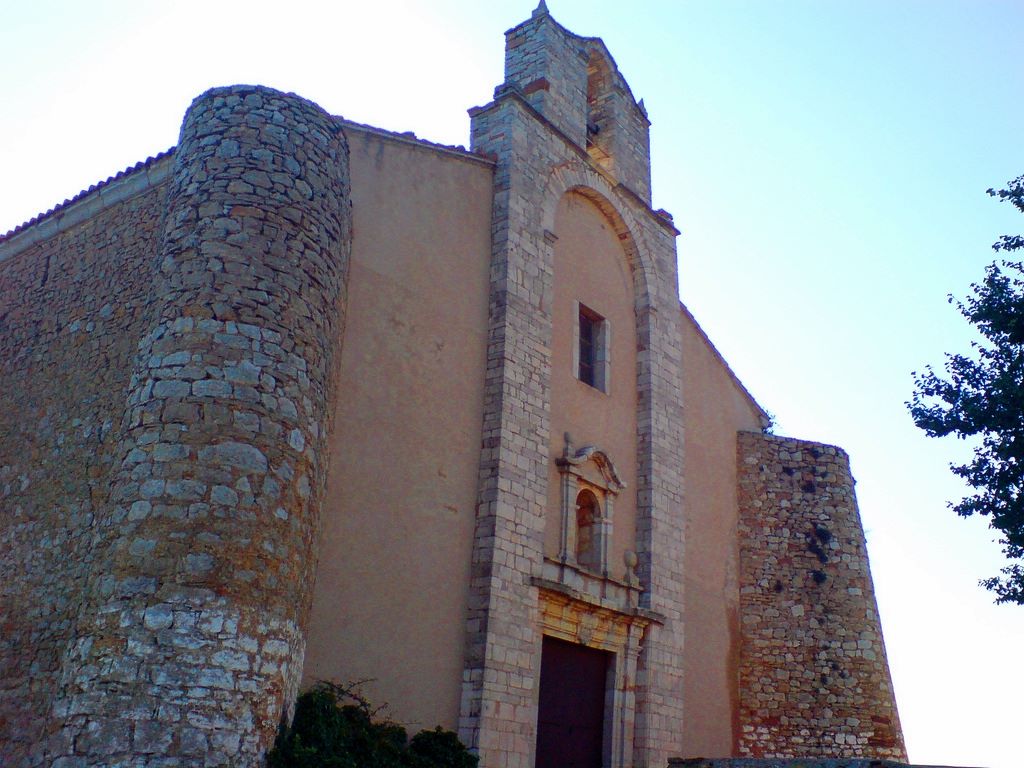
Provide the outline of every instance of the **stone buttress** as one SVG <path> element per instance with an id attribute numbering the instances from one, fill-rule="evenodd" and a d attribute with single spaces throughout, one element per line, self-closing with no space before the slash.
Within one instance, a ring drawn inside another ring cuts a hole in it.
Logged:
<path id="1" fill-rule="evenodd" d="M 336 123 L 320 108 L 297 97 L 258 87 L 238 86 L 208 91 L 193 102 L 182 128 L 171 181 L 149 330 L 139 341 L 108 500 L 93 526 L 92 567 L 74 635 L 66 652 L 55 712 L 62 729 L 53 741 L 53 766 L 256 765 L 296 692 L 304 651 L 303 628 L 314 578 L 334 368 L 343 328 L 350 235 L 347 147 Z"/>
<path id="2" fill-rule="evenodd" d="M 841 449 L 828 445 L 741 431 L 738 442 L 740 587 L 740 755 L 760 758 L 795 757 L 887 759 L 905 761 L 906 757 L 848 458 Z"/>
<path id="3" fill-rule="evenodd" d="M 634 281 L 638 360 L 638 429 L 637 528 L 638 575 L 645 588 L 639 607 L 658 619 L 645 630 L 639 657 L 615 694 L 615 735 L 605 757 L 612 766 L 663 766 L 670 754 L 679 753 L 682 728 L 682 432 L 675 230 L 668 219 L 650 210 L 648 124 L 599 39 L 578 37 L 555 23 L 542 3 L 532 18 L 506 33 L 505 81 L 490 104 L 470 111 L 472 149 L 495 159 L 489 330 L 479 494 L 472 570 L 460 726 L 460 738 L 480 753 L 482 767 L 531 768 L 535 749 L 542 631 L 541 600 L 536 582 L 542 570 L 550 455 L 552 336 L 554 213 L 561 197 L 571 191 L 586 196 L 604 213 L 623 246 Z M 598 153 L 593 138 L 619 136 Z"/>

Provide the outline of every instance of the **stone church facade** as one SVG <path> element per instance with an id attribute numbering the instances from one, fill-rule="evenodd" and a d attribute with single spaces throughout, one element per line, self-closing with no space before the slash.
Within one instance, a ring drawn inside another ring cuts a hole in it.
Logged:
<path id="1" fill-rule="evenodd" d="M 252 86 L 216 88 L 198 97 L 186 112 L 179 143 L 0 238 L 0 566 L 0 763 L 18 766 L 257 766 L 300 687 L 318 679 L 366 680 L 367 695 L 409 726 L 454 728 L 488 768 L 556 765 L 661 766 L 678 757 L 906 758 L 847 457 L 840 448 L 765 434 L 767 419 L 680 302 L 672 216 L 651 206 L 648 119 L 600 39 L 576 36 L 554 21 L 543 5 L 506 35 L 505 79 L 489 104 L 471 110 L 471 149 L 446 147 L 336 118 L 295 95 Z"/>

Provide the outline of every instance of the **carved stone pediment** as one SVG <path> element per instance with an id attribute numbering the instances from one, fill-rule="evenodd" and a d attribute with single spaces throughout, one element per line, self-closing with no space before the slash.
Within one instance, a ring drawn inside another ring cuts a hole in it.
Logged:
<path id="1" fill-rule="evenodd" d="M 610 493 L 615 494 L 626 488 L 626 484 L 620 478 L 610 457 L 603 450 L 598 447 L 590 445 L 575 449 L 572 443 L 571 436 L 566 432 L 565 439 L 565 449 L 562 457 L 556 458 L 556 464 L 561 472 L 571 472 L 579 476 L 583 476 L 580 471 L 588 462 L 592 462 L 598 469 L 603 482 L 603 489 Z"/>
<path id="2" fill-rule="evenodd" d="M 584 569 L 605 578 L 609 576 L 609 555 L 614 514 L 614 499 L 626 486 L 619 476 L 610 457 L 598 447 L 589 444 L 577 450 L 566 432 L 563 455 L 555 459 L 561 482 L 560 547 L 559 556 L 560 562 Z"/>

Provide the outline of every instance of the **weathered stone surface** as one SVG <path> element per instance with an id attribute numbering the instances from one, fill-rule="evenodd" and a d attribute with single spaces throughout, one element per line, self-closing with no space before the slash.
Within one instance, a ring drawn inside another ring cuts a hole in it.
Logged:
<path id="1" fill-rule="evenodd" d="M 508 32 L 506 40 L 506 82 L 496 90 L 494 102 L 471 111 L 472 149 L 496 159 L 493 205 L 490 312 L 479 492 L 459 735 L 480 752 L 485 765 L 531 768 L 536 734 L 540 636 L 538 590 L 529 579 L 541 571 L 550 456 L 553 256 L 554 216 L 560 198 L 571 190 L 587 196 L 604 214 L 621 242 L 634 280 L 638 356 L 638 432 L 644 436 L 637 458 L 637 550 L 644 607 L 662 615 L 664 623 L 649 628 L 638 663 L 635 705 L 620 720 L 634 735 L 630 753 L 615 760 L 656 766 L 681 749 L 682 717 L 682 445 L 681 340 L 677 323 L 658 321 L 678 314 L 675 231 L 648 207 L 649 156 L 645 149 L 623 150 L 632 170 L 616 185 L 595 169 L 587 152 L 588 60 L 605 56 L 601 42 L 572 35 L 540 8 L 531 19 Z M 545 78 L 558 86 L 525 94 L 529 83 Z"/>
<path id="2" fill-rule="evenodd" d="M 310 102 L 265 88 L 238 86 L 210 91 L 195 100 L 185 119 L 169 181 L 0 265 L 0 374 L 18 385 L 0 395 L 0 489 L 19 476 L 29 481 L 3 499 L 16 518 L 2 521 L 2 565 L 23 581 L 5 580 L 0 608 L 0 761 L 12 765 L 254 765 L 272 740 L 301 669 L 325 462 L 326 448 L 337 347 L 342 335 L 349 243 L 347 148 L 337 122 Z M 262 397 L 289 402 L 289 409 L 268 408 Z M 260 649 L 270 642 L 275 662 L 265 665 Z M 45 530 L 49 546 L 36 546 Z"/>
<path id="3" fill-rule="evenodd" d="M 259 448 L 249 444 L 238 442 L 227 442 L 199 449 L 198 457 L 201 462 L 233 468 L 249 473 L 263 474 L 267 471 L 268 465 L 267 458 Z"/>
<path id="4" fill-rule="evenodd" d="M 0 471 L 0 581 L 0 765 L 86 766 L 85 758 L 43 758 L 54 737 L 51 716 L 65 648 L 78 639 L 73 629 L 93 562 L 92 525 L 109 498 L 109 477 L 124 460 L 145 461 L 143 452 L 123 451 L 117 441 L 138 341 L 148 329 L 154 274 L 153 255 L 158 252 L 172 158 L 165 157 L 149 167 L 155 183 L 123 198 L 82 223 L 34 243 L 7 258 L 0 256 Z M 135 517 L 149 513 L 142 500 L 131 508 Z M 124 188 L 115 182 L 107 190 L 112 196 Z"/>
<path id="5" fill-rule="evenodd" d="M 740 433 L 738 441 L 740 585 L 740 754 L 755 757 L 906 758 L 865 546 L 847 455 L 833 446 L 752 433 Z"/>

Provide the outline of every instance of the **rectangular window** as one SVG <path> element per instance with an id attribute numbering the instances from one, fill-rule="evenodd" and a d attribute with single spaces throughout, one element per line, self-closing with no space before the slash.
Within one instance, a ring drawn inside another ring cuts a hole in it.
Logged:
<path id="1" fill-rule="evenodd" d="M 578 378 L 585 383 L 591 386 L 595 386 L 595 372 L 596 358 L 595 349 L 599 323 L 585 307 L 581 306 L 579 314 L 579 355 Z"/>
<path id="2" fill-rule="evenodd" d="M 577 322 L 576 367 L 576 377 L 582 382 L 603 392 L 607 392 L 608 372 L 608 344 L 609 330 L 607 320 L 586 306 L 578 303 Z"/>

